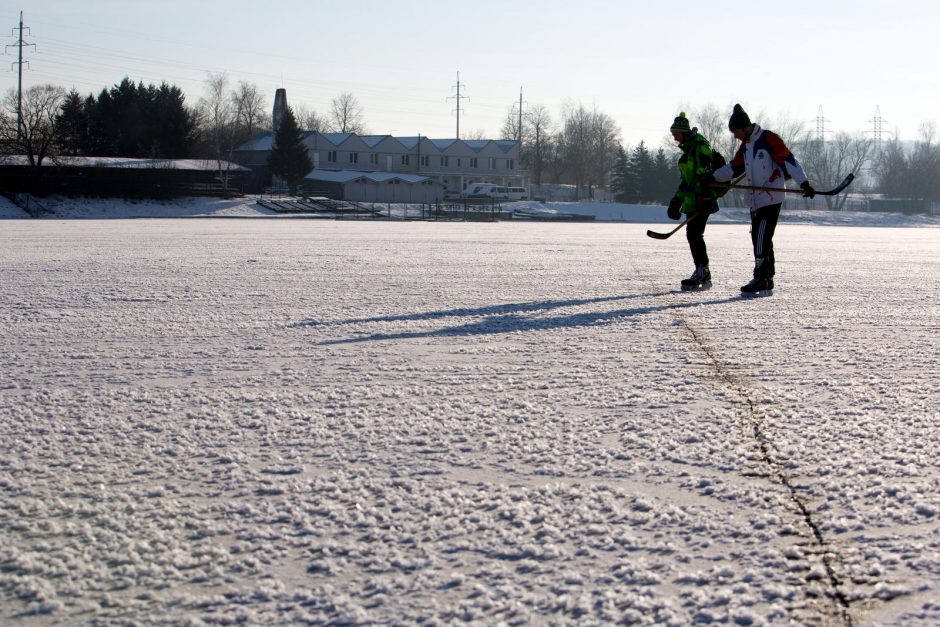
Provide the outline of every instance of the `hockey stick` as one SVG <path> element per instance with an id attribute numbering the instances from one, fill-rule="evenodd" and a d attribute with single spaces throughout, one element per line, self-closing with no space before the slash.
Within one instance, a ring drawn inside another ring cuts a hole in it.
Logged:
<path id="1" fill-rule="evenodd" d="M 714 187 L 733 189 L 753 190 L 773 192 L 796 193 L 804 194 L 803 189 L 781 188 L 777 188 L 761 186 L 742 185 L 738 185 L 727 183 L 714 182 L 710 184 Z M 833 196 L 842 192 L 854 179 L 854 174 L 850 173 L 839 185 L 830 190 L 824 191 L 815 191 L 815 195 L 826 196 Z"/>
<path id="2" fill-rule="evenodd" d="M 668 239 L 670 237 L 685 226 L 699 215 L 698 212 L 690 215 L 687 219 L 671 231 L 665 234 L 656 232 L 649 230 L 647 231 L 647 235 L 652 238 L 662 240 Z M 739 181 L 744 177 L 744 173 L 730 182 L 729 185 L 733 185 Z"/>
<path id="3" fill-rule="evenodd" d="M 649 230 L 647 231 L 647 235 L 652 238 L 660 240 L 665 240 L 684 227 L 691 221 L 695 219 L 700 213 L 695 213 L 690 216 L 671 231 L 667 233 L 660 233 Z"/>

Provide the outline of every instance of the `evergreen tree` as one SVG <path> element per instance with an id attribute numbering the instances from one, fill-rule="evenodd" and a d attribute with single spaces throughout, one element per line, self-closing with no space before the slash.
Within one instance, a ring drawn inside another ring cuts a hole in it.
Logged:
<path id="1" fill-rule="evenodd" d="M 268 158 L 268 165 L 272 174 L 284 180 L 288 184 L 291 194 L 295 193 L 298 185 L 313 167 L 306 147 L 302 141 L 301 131 L 298 126 L 292 109 L 287 107 L 274 136 L 274 144 Z"/>
<path id="2" fill-rule="evenodd" d="M 66 131 L 63 147 L 71 154 L 108 157 L 185 158 L 190 156 L 198 134 L 197 118 L 194 112 L 186 107 L 184 94 L 178 87 L 164 83 L 158 87 L 154 85 L 134 84 L 128 77 L 116 86 L 101 91 L 97 98 L 90 95 L 82 102 L 74 91 L 69 95 L 57 121 Z"/>
<path id="3" fill-rule="evenodd" d="M 110 115 L 105 118 L 105 127 L 112 152 L 111 156 L 128 157 L 135 157 L 140 155 L 142 151 L 141 140 L 144 132 L 141 111 L 141 95 L 136 84 L 132 82 L 129 78 L 125 77 L 119 84 L 111 88 L 109 93 L 111 105 Z"/>
<path id="4" fill-rule="evenodd" d="M 617 149 L 617 154 L 614 166 L 611 172 L 611 192 L 615 202 L 625 203 L 629 194 L 628 186 L 630 182 L 630 168 L 629 157 L 621 144 Z"/>
<path id="5" fill-rule="evenodd" d="M 55 124 L 60 154 L 73 156 L 87 154 L 89 134 L 89 121 L 84 101 L 77 91 L 73 89 L 66 94 L 65 100 L 59 110 Z"/>
<path id="6" fill-rule="evenodd" d="M 633 151 L 631 162 L 634 178 L 636 185 L 637 200 L 641 202 L 651 202 L 656 200 L 656 189 L 655 180 L 654 161 L 643 140 Z"/>
<path id="7" fill-rule="evenodd" d="M 168 158 L 184 158 L 190 156 L 197 137 L 197 121 L 195 113 L 185 105 L 185 96 L 180 88 L 163 82 L 159 88 L 152 88 L 151 118 L 152 134 L 151 142 L 158 147 L 157 156 Z"/>
<path id="8" fill-rule="evenodd" d="M 664 149 L 660 148 L 657 152 L 653 162 L 653 173 L 654 183 L 652 191 L 654 196 L 651 200 L 663 203 L 668 203 L 675 191 L 678 184 L 679 175 L 675 160 L 670 159 Z"/>

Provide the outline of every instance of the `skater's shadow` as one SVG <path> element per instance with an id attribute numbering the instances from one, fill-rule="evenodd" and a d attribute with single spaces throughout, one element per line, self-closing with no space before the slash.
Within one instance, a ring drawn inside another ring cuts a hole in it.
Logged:
<path id="1" fill-rule="evenodd" d="M 639 298 L 663 296 L 671 292 L 662 292 L 650 294 L 636 294 L 601 297 L 586 299 L 575 299 L 534 301 L 518 303 L 511 303 L 472 308 L 458 308 L 446 310 L 351 319 L 329 323 L 309 319 L 290 325 L 294 327 L 305 327 L 320 326 L 324 324 L 357 324 L 381 322 L 416 321 L 428 321 L 445 318 L 460 317 L 495 316 L 506 316 L 515 313 L 535 312 L 567 307 L 573 307 L 622 300 L 627 300 Z"/>
<path id="2" fill-rule="evenodd" d="M 356 343 L 373 341 L 500 334 L 535 330 L 548 331 L 558 329 L 608 325 L 625 319 L 659 312 L 711 305 L 717 305 L 740 301 L 740 296 L 719 299 L 678 302 L 614 310 L 578 313 L 551 317 L 529 317 L 518 314 L 525 312 L 530 313 L 564 307 L 619 300 L 664 296 L 673 292 L 658 293 L 562 301 L 549 301 L 502 305 L 471 309 L 460 309 L 403 316 L 395 316 L 358 320 L 346 322 L 368 322 L 432 320 L 451 316 L 488 316 L 484 319 L 466 324 L 432 330 L 394 333 L 379 333 L 358 337 L 321 341 L 319 345 L 332 345 Z"/>

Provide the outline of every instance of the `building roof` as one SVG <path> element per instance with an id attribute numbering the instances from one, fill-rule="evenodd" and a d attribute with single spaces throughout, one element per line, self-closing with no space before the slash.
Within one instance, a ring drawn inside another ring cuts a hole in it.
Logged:
<path id="1" fill-rule="evenodd" d="M 479 153 L 490 145 L 495 145 L 502 153 L 509 153 L 518 143 L 514 140 L 463 140 L 452 138 L 444 138 L 436 139 L 423 136 L 416 136 L 396 137 L 389 135 L 364 135 L 360 136 L 353 133 L 319 133 L 315 131 L 304 131 L 300 134 L 302 139 L 306 139 L 317 133 L 319 138 L 337 147 L 353 138 L 357 138 L 370 148 L 374 148 L 382 142 L 390 139 L 396 141 L 407 150 L 414 150 L 422 139 L 431 143 L 439 150 L 443 151 L 457 143 L 462 143 L 474 152 Z M 269 132 L 262 132 L 238 147 L 235 151 L 271 151 L 273 144 L 273 134 Z"/>
<path id="2" fill-rule="evenodd" d="M 304 179 L 329 182 L 348 183 L 356 180 L 362 178 L 375 183 L 382 183 L 397 179 L 404 182 L 412 184 L 422 183 L 431 180 L 429 177 L 411 174 L 387 172 L 372 172 L 349 170 L 327 170 L 315 169 L 308 174 Z"/>
<path id="3" fill-rule="evenodd" d="M 55 165 L 63 167 L 107 168 L 143 169 L 165 169 L 195 171 L 250 171 L 250 169 L 225 160 L 167 159 L 153 159 L 114 157 L 60 156 L 53 160 L 47 158 L 44 162 L 44 167 Z M 25 155 L 5 155 L 0 157 L 0 166 L 26 166 L 30 163 Z"/>
<path id="4" fill-rule="evenodd" d="M 274 141 L 274 134 L 270 131 L 265 131 L 256 135 L 239 146 L 236 150 L 241 151 L 271 151 Z M 301 139 L 304 139 L 316 133 L 315 131 L 303 131 L 301 134 Z"/>

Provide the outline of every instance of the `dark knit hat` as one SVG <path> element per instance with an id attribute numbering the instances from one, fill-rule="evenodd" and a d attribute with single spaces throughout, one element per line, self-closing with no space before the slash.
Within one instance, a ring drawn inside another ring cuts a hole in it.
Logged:
<path id="1" fill-rule="evenodd" d="M 673 123 L 670 128 L 670 132 L 676 132 L 687 133 L 691 131 L 690 123 L 686 116 L 685 112 L 680 112 L 679 116 L 675 118 Z"/>
<path id="2" fill-rule="evenodd" d="M 751 125 L 752 123 L 747 113 L 743 109 L 740 104 L 735 104 L 733 110 L 732 114 L 729 120 L 729 130 L 742 129 Z"/>

